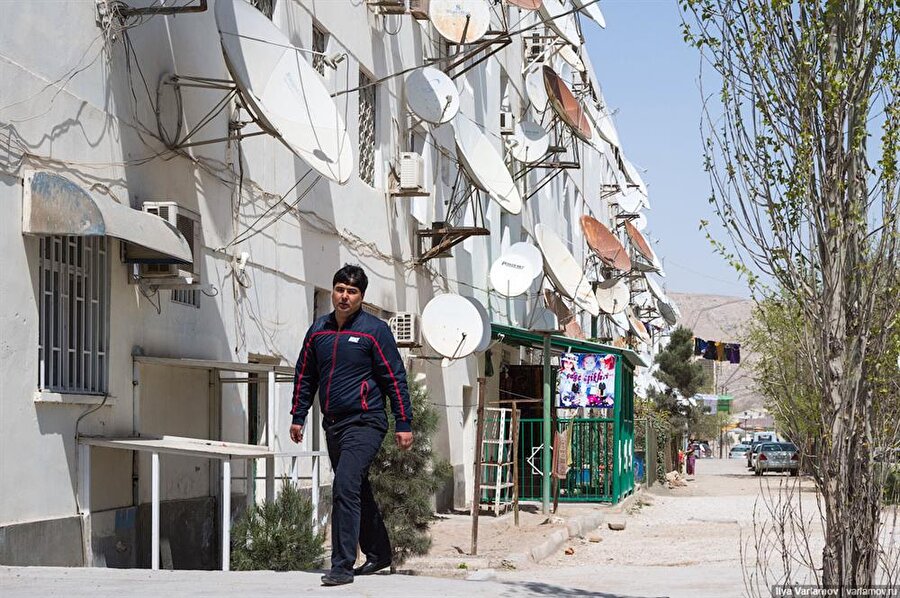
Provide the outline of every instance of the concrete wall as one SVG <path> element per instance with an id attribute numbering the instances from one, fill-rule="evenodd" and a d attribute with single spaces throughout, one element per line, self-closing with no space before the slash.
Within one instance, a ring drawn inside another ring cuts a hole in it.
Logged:
<path id="1" fill-rule="evenodd" d="M 586 256 L 577 216 L 587 210 L 607 219 L 606 203 L 596 190 L 611 179 L 608 158 L 589 148 L 582 152 L 582 169 L 561 175 L 528 202 L 521 215 L 508 215 L 485 197 L 484 221 L 492 236 L 469 239 L 453 250 L 453 257 L 415 267 L 415 230 L 443 218 L 457 173 L 451 127 L 419 128 L 432 198 L 396 198 L 388 195 L 389 169 L 410 136 L 401 76 L 377 86 L 376 186 L 370 187 L 354 174 L 344 187 L 308 176 L 288 192 L 309 168 L 277 140 L 266 135 L 170 152 L 157 137 L 154 109 L 156 82 L 166 73 L 228 78 L 212 13 L 150 18 L 124 32 L 100 30 L 94 2 L 16 2 L 15 17 L 0 20 L 0 203 L 5 208 L 0 227 L 0 396 L 0 535 L 8 549 L 35 564 L 79 563 L 77 533 L 75 423 L 98 399 L 37 392 L 38 238 L 22 235 L 22 179 L 26 168 L 53 170 L 86 188 L 137 208 L 146 200 L 172 200 L 202 215 L 204 279 L 210 286 L 198 309 L 171 302 L 168 291 L 146 296 L 128 280 L 130 268 L 119 260 L 119 241 L 112 242 L 110 254 L 109 388 L 106 403 L 80 423 L 81 434 L 126 435 L 143 432 L 246 441 L 247 387 L 226 383 L 219 392 L 204 371 L 144 366 L 134 387 L 132 353 L 243 362 L 261 355 L 292 366 L 312 315 L 315 289 L 329 289 L 333 272 L 345 262 L 359 262 L 371 277 L 366 300 L 386 310 L 420 312 L 436 293 L 453 292 L 474 296 L 487 306 L 494 321 L 524 326 L 541 286 L 536 282 L 529 296 L 507 300 L 488 293 L 487 271 L 503 248 L 526 237 L 538 221 L 557 229 L 580 261 Z M 377 17 L 361 3 L 308 0 L 278 3 L 273 20 L 299 47 L 310 48 L 313 22 L 330 32 L 329 51 L 348 53 L 336 70 L 326 69 L 325 84 L 333 92 L 355 87 L 360 68 L 378 79 L 437 55 L 445 46 L 428 23 L 401 17 Z M 446 368 L 405 351 L 411 376 L 421 373 L 443 421 L 434 445 L 453 465 L 457 476 L 438 503 L 464 507 L 470 500 L 476 378 L 483 373 L 483 356 L 460 359 Z M 528 109 L 522 76 L 521 39 L 459 79 L 463 116 L 484 124 L 500 152 L 499 118 L 503 81 L 508 102 L 519 115 Z M 149 500 L 148 459 L 123 451 L 92 449 L 92 510 L 119 513 Z M 196 505 L 217 494 L 217 468 L 206 460 L 164 456 L 161 498 Z M 240 245 L 229 243 L 284 196 L 290 203 L 309 190 L 296 209 Z M 278 385 L 275 450 L 310 450 L 310 440 L 294 448 L 287 437 L 290 385 Z M 221 91 L 185 90 L 185 126 L 195 125 L 221 96 Z M 45 532 L 20 533 L 20 525 L 31 520 L 65 528 L 66 541 L 22 553 Z M 358 95 L 350 92 L 335 98 L 357 152 Z M 225 136 L 234 105 L 211 121 L 201 136 Z M 234 270 L 233 259 L 243 251 L 250 255 L 243 275 Z M 108 514 L 97 519 L 113 539 L 118 533 Z M 133 555 L 107 559 L 107 564 L 145 562 Z M 535 186 L 543 172 L 529 174 L 526 186 Z M 287 460 L 278 460 L 278 474 L 285 473 Z M 245 476 L 244 466 L 236 466 L 234 476 Z M 126 40 L 135 53 L 126 60 Z"/>

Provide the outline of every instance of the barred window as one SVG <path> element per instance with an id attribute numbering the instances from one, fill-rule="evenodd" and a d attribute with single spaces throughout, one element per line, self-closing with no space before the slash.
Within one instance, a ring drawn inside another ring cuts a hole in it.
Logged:
<path id="1" fill-rule="evenodd" d="M 360 70 L 359 77 L 359 127 L 359 177 L 373 188 L 375 183 L 375 160 L 376 120 L 376 87 L 370 77 Z"/>
<path id="2" fill-rule="evenodd" d="M 327 45 L 327 33 L 318 26 L 314 24 L 312 28 L 312 49 L 314 53 L 312 55 L 312 65 L 323 77 L 325 73 L 325 56 Z"/>
<path id="3" fill-rule="evenodd" d="M 171 289 L 171 299 L 172 302 L 199 308 L 200 306 L 200 294 L 199 290 L 193 289 Z"/>
<path id="4" fill-rule="evenodd" d="M 109 264 L 108 256 L 109 243 L 106 237 L 51 236 L 40 239 L 39 381 L 39 389 L 57 392 L 87 394 L 104 394 L 108 388 Z"/>
<path id="5" fill-rule="evenodd" d="M 250 0 L 250 4 L 254 6 L 261 12 L 270 19 L 272 19 L 276 2 L 278 0 Z"/>

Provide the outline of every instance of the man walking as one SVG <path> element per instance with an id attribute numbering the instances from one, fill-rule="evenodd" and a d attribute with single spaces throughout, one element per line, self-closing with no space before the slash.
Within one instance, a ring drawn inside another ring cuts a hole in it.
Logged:
<path id="1" fill-rule="evenodd" d="M 291 438 L 296 444 L 302 441 L 305 421 L 314 396 L 318 392 L 329 455 L 334 473 L 332 492 L 332 564 L 330 572 L 321 577 L 324 586 L 351 584 L 355 575 L 368 575 L 390 566 L 392 553 L 387 531 L 369 484 L 368 471 L 388 429 L 385 402 L 389 400 L 395 420 L 396 441 L 399 448 L 406 451 L 412 446 L 411 413 L 405 370 L 391 331 L 385 323 L 361 309 L 368 282 L 366 274 L 359 266 L 346 265 L 333 276 L 332 303 L 335 311 L 316 320 L 307 333 L 296 365 L 292 406 Z M 358 545 L 367 558 L 363 565 L 354 570 Z"/>

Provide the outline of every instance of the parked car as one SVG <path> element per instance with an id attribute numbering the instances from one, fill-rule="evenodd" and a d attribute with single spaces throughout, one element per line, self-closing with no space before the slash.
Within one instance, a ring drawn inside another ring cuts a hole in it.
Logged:
<path id="1" fill-rule="evenodd" d="M 755 475 L 760 476 L 767 472 L 781 472 L 785 471 L 789 472 L 791 476 L 797 476 L 799 473 L 799 453 L 797 447 L 792 443 L 761 443 L 757 448 L 754 460 L 754 469 Z"/>
<path id="2" fill-rule="evenodd" d="M 759 447 L 761 443 L 754 442 L 750 444 L 750 450 L 748 450 L 746 454 L 747 462 L 747 468 L 752 470 L 754 468 L 754 464 L 753 460 L 755 451 Z"/>
<path id="3" fill-rule="evenodd" d="M 742 444 L 737 444 L 732 447 L 729 452 L 729 458 L 734 459 L 739 459 L 746 458 L 747 452 L 751 449 L 750 445 L 741 443 Z"/>

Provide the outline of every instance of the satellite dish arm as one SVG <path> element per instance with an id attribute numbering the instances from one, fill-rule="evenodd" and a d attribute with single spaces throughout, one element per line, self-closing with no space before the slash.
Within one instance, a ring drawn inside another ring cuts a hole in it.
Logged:
<path id="1" fill-rule="evenodd" d="M 373 338 L 374 343 L 372 359 L 375 380 L 383 396 L 390 400 L 391 409 L 395 419 L 395 432 L 411 432 L 412 410 L 408 388 L 406 371 L 394 337 L 387 325 L 382 323 L 375 331 Z"/>
<path id="2" fill-rule="evenodd" d="M 314 331 L 315 325 L 308 330 L 305 338 L 296 364 L 291 405 L 292 424 L 303 426 L 312 403 L 313 397 L 317 394 L 319 383 L 319 370 L 314 341 L 318 333 Z"/>

